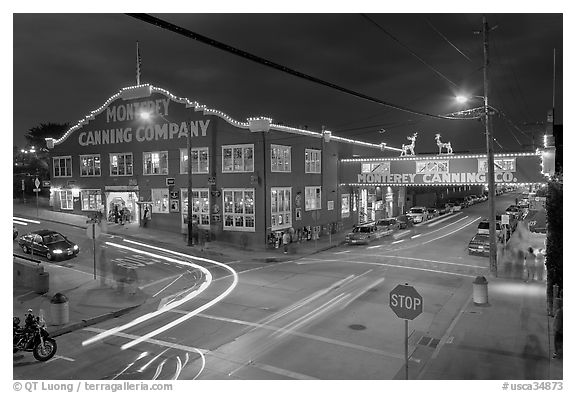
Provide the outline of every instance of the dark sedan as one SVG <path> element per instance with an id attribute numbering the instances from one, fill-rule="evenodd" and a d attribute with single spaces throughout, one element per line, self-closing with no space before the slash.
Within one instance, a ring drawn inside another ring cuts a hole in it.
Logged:
<path id="1" fill-rule="evenodd" d="M 40 255 L 45 257 L 49 260 L 72 257 L 76 256 L 79 251 L 79 247 L 68 239 L 63 235 L 57 232 L 49 230 L 39 230 L 27 234 L 20 237 L 18 241 L 20 246 L 25 253 L 31 253 L 35 255 Z"/>
<path id="2" fill-rule="evenodd" d="M 477 254 L 484 256 L 488 256 L 490 249 L 490 240 L 488 234 L 476 234 L 469 243 L 468 247 L 468 251 L 470 255 Z"/>
<path id="3" fill-rule="evenodd" d="M 401 215 L 397 217 L 395 217 L 395 218 L 399 225 L 400 230 L 401 229 L 407 229 L 413 226 L 414 224 L 412 217 L 405 215 Z"/>

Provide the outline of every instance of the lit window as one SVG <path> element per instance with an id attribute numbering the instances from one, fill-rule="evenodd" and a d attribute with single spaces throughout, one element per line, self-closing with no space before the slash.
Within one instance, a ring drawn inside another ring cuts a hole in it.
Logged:
<path id="1" fill-rule="evenodd" d="M 224 210 L 223 229 L 225 230 L 238 231 L 255 231 L 255 217 L 254 194 L 254 189 L 223 189 L 223 202 Z"/>
<path id="2" fill-rule="evenodd" d="M 200 148 L 192 148 L 191 150 L 192 154 L 191 155 L 192 159 L 191 163 L 192 167 L 192 173 L 209 173 L 209 156 L 208 147 L 204 147 Z M 186 153 L 186 149 L 180 149 L 180 174 L 188 174 L 188 156 Z"/>
<path id="3" fill-rule="evenodd" d="M 100 154 L 93 155 L 81 155 L 80 160 L 81 176 L 84 177 L 101 176 L 101 165 Z"/>
<path id="4" fill-rule="evenodd" d="M 73 210 L 73 198 L 72 191 L 70 190 L 60 190 L 59 193 L 61 209 L 66 210 Z"/>
<path id="5" fill-rule="evenodd" d="M 271 172 L 291 172 L 291 146 L 271 145 Z"/>
<path id="6" fill-rule="evenodd" d="M 72 171 L 71 156 L 66 156 L 64 157 L 53 157 L 53 171 L 54 177 L 72 177 Z"/>
<path id="7" fill-rule="evenodd" d="M 98 211 L 102 204 L 101 193 L 100 189 L 94 189 L 92 190 L 81 190 L 81 196 L 82 210 L 89 211 Z"/>
<path id="8" fill-rule="evenodd" d="M 317 210 L 321 209 L 321 187 L 314 186 L 310 187 L 305 187 L 305 211 L 313 210 Z"/>
<path id="9" fill-rule="evenodd" d="M 305 149 L 305 173 L 321 173 L 321 151 L 312 149 Z"/>
<path id="10" fill-rule="evenodd" d="M 157 175 L 168 174 L 168 151 L 161 151 L 159 152 L 144 152 L 143 154 L 144 172 L 143 170 L 144 175 Z"/>
<path id="11" fill-rule="evenodd" d="M 109 157 L 110 157 L 110 176 L 133 176 L 133 157 L 132 153 L 111 153 Z"/>
<path id="12" fill-rule="evenodd" d="M 285 188 L 271 188 L 271 225 L 273 230 L 288 228 L 292 226 L 291 194 L 291 187 Z"/>
<path id="13" fill-rule="evenodd" d="M 151 189 L 152 207 L 152 213 L 169 213 L 169 190 L 166 188 L 160 188 L 156 189 Z"/>
<path id="14" fill-rule="evenodd" d="M 342 200 L 341 209 L 341 216 L 342 218 L 346 218 L 350 216 L 350 194 L 343 194 L 341 200 Z"/>
<path id="15" fill-rule="evenodd" d="M 192 217 L 200 226 L 210 226 L 210 214 L 209 193 L 208 189 L 192 189 Z M 182 213 L 184 217 L 184 223 L 187 223 L 186 219 L 188 215 L 188 190 L 184 187 L 181 191 L 181 197 Z"/>
<path id="16" fill-rule="evenodd" d="M 254 172 L 254 144 L 250 145 L 234 145 L 222 146 L 222 172 Z"/>

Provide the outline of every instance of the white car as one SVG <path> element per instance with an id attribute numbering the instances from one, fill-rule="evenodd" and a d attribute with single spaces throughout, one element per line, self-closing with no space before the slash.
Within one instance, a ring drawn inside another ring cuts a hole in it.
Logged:
<path id="1" fill-rule="evenodd" d="M 420 223 L 426 221 L 428 218 L 428 212 L 426 207 L 412 207 L 408 213 L 406 215 L 412 218 L 415 224 L 416 223 Z"/>

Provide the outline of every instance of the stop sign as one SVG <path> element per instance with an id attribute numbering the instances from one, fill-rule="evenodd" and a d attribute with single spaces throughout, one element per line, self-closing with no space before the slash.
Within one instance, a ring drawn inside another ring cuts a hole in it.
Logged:
<path id="1" fill-rule="evenodd" d="M 397 285 L 390 293 L 390 307 L 398 317 L 403 319 L 412 320 L 422 313 L 423 303 L 422 297 L 413 287 L 406 284 L 407 285 Z"/>

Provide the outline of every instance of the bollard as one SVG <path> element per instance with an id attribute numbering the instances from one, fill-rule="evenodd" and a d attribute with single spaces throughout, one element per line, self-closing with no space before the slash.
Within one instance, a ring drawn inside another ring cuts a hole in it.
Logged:
<path id="1" fill-rule="evenodd" d="M 474 304 L 479 305 L 483 305 L 488 303 L 488 282 L 484 276 L 477 276 L 473 283 L 473 300 Z"/>
<path id="2" fill-rule="evenodd" d="M 56 293 L 52 298 L 50 302 L 50 310 L 52 321 L 52 325 L 63 325 L 69 323 L 69 307 L 68 300 L 66 296 L 60 293 Z"/>
<path id="3" fill-rule="evenodd" d="M 49 273 L 43 271 L 37 274 L 34 284 L 34 292 L 38 294 L 44 294 L 48 292 L 49 290 Z"/>

